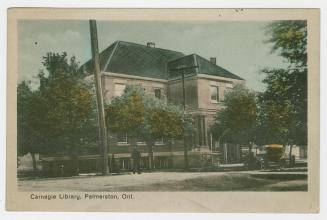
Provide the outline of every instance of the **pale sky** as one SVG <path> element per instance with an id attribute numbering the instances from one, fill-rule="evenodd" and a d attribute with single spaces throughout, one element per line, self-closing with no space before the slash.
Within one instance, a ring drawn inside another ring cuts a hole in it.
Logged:
<path id="1" fill-rule="evenodd" d="M 215 22 L 169 22 L 135 21 L 97 21 L 97 24 L 100 52 L 117 40 L 121 40 L 143 44 L 150 41 L 155 43 L 157 48 L 161 48 L 179 51 L 187 55 L 195 53 L 205 58 L 216 57 L 218 65 L 245 79 L 248 87 L 261 92 L 265 87 L 262 82 L 263 76 L 259 74 L 259 70 L 265 67 L 276 67 L 285 65 L 282 59 L 277 55 L 270 53 L 271 45 L 264 42 L 267 38 L 264 28 L 267 22 L 250 21 L 230 22 L 223 21 Z M 69 57 L 75 55 L 81 65 L 91 57 L 89 25 L 88 21 L 68 21 L 64 20 L 60 21 L 46 20 L 39 21 L 35 20 L 20 20 L 18 26 L 18 80 L 31 80 L 36 87 L 37 81 L 35 77 L 42 67 L 42 58 L 48 52 L 62 52 L 66 51 Z"/>

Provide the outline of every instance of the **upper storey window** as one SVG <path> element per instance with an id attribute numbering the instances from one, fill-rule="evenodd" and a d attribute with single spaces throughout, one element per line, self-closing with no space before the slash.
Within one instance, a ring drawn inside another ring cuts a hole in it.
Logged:
<path id="1" fill-rule="evenodd" d="M 211 85 L 210 87 L 211 101 L 212 103 L 216 103 L 219 102 L 219 88 L 220 87 L 216 86 Z"/>
<path id="2" fill-rule="evenodd" d="M 119 97 L 122 96 L 126 87 L 126 85 L 124 84 L 116 83 L 115 86 L 114 91 L 114 95 L 115 97 Z"/>
<path id="3" fill-rule="evenodd" d="M 226 83 L 225 88 L 223 92 L 223 99 L 225 99 L 227 93 L 229 93 L 233 88 L 233 84 L 227 84 Z M 220 100 L 223 101 L 225 100 Z"/>
<path id="4" fill-rule="evenodd" d="M 160 99 L 161 97 L 161 89 L 159 88 L 155 88 L 154 90 L 154 94 L 156 98 Z"/>
<path id="5" fill-rule="evenodd" d="M 233 89 L 233 84 L 226 84 L 226 91 L 229 91 Z"/>

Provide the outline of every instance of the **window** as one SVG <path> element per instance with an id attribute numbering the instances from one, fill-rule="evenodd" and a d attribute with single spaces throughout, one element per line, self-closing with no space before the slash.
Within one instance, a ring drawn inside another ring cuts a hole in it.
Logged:
<path id="1" fill-rule="evenodd" d="M 116 83 L 115 85 L 114 92 L 114 96 L 119 97 L 123 94 L 126 87 L 126 85 L 124 84 L 120 84 Z"/>
<path id="2" fill-rule="evenodd" d="M 233 84 L 228 83 L 227 85 L 226 83 L 226 89 L 232 89 L 233 88 Z"/>
<path id="3" fill-rule="evenodd" d="M 225 86 L 225 88 L 223 92 L 223 96 L 221 100 L 222 101 L 224 101 L 226 94 L 228 94 L 233 88 L 233 84 L 229 83 L 228 82 Z"/>
<path id="4" fill-rule="evenodd" d="M 161 97 L 161 89 L 159 88 L 155 88 L 154 90 L 154 94 L 156 98 L 160 99 Z"/>
<path id="5" fill-rule="evenodd" d="M 219 101 L 219 90 L 218 86 L 210 86 L 211 101 L 214 103 Z"/>
<path id="6" fill-rule="evenodd" d="M 163 145 L 164 144 L 164 140 L 162 136 L 161 138 L 156 139 L 155 141 L 155 145 Z"/>
<path id="7" fill-rule="evenodd" d="M 128 144 L 128 136 L 126 132 L 120 132 L 118 133 L 117 134 L 117 143 L 120 144 Z"/>
<path id="8" fill-rule="evenodd" d="M 226 92 L 228 92 L 232 90 L 233 88 L 233 84 L 226 84 Z"/>

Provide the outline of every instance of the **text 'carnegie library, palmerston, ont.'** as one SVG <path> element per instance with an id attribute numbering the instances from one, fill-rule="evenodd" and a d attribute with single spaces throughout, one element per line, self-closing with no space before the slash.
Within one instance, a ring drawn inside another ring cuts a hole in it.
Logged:
<path id="1" fill-rule="evenodd" d="M 37 194 L 34 193 L 30 194 L 30 199 L 33 200 L 58 200 L 56 199 L 63 200 L 80 200 L 84 199 L 89 200 L 110 200 L 129 199 L 133 199 L 135 198 L 133 194 L 128 193 L 118 194 L 97 194 L 91 193 L 93 194 L 86 193 L 82 195 L 78 194 L 58 193 L 60 194 Z"/>

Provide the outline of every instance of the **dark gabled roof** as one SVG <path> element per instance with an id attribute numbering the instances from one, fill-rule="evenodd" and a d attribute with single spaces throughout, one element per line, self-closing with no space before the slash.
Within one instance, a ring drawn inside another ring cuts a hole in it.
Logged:
<path id="1" fill-rule="evenodd" d="M 100 69 L 102 72 L 107 62 L 110 57 L 110 56 L 114 50 L 117 43 L 116 41 L 115 43 L 111 45 L 100 53 Z M 85 73 L 89 73 L 93 72 L 92 69 L 92 60 L 89 60 L 84 64 L 79 68 Z"/>
<path id="2" fill-rule="evenodd" d="M 204 74 L 218 76 L 230 78 L 242 80 L 244 79 L 240 77 L 219 66 L 211 63 L 211 62 L 202 57 L 198 55 L 196 55 L 196 57 L 199 67 L 199 72 L 200 74 Z"/>
<path id="3" fill-rule="evenodd" d="M 100 53 L 100 67 L 102 71 L 126 74 L 147 77 L 163 79 L 167 79 L 167 63 L 171 60 L 173 60 L 184 56 L 184 54 L 180 52 L 158 48 L 149 47 L 145 45 L 121 41 L 118 41 Z M 90 66 L 91 62 L 89 61 L 83 65 L 84 70 L 90 72 Z"/>
<path id="4" fill-rule="evenodd" d="M 217 76 L 236 79 L 243 80 L 242 78 L 217 65 L 214 64 L 202 57 L 196 54 L 191 54 L 171 61 L 168 63 L 169 77 L 172 78 L 177 77 L 179 73 L 175 70 L 181 66 L 185 66 L 189 67 L 192 66 L 196 66 L 196 67 L 189 69 L 185 69 L 184 72 L 186 74 L 196 73 L 197 74 L 203 74 Z"/>
<path id="5" fill-rule="evenodd" d="M 180 70 L 177 69 L 180 69 L 182 67 L 190 67 L 197 66 L 197 64 L 196 59 L 194 54 L 191 54 L 171 61 L 167 63 L 168 68 L 168 72 L 169 78 L 176 78 L 180 77 Z M 196 67 L 192 68 L 188 68 L 183 70 L 185 75 L 190 74 L 195 74 L 198 72 L 198 68 L 194 68 Z"/>
<path id="6" fill-rule="evenodd" d="M 140 76 L 153 78 L 166 79 L 178 77 L 180 73 L 175 69 L 181 66 L 198 66 L 197 68 L 185 70 L 185 73 L 207 74 L 208 75 L 218 76 L 243 80 L 240 77 L 230 72 L 219 66 L 214 64 L 202 57 L 196 54 L 193 54 L 185 56 L 183 53 L 175 51 L 158 48 L 149 47 L 145 45 L 121 41 L 117 41 L 111 45 L 100 53 L 100 67 L 101 71 L 119 73 L 137 76 Z M 91 64 L 91 59 L 80 68 L 85 72 L 92 73 Z"/>

